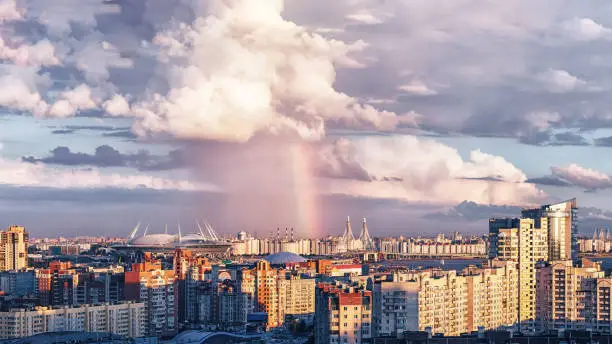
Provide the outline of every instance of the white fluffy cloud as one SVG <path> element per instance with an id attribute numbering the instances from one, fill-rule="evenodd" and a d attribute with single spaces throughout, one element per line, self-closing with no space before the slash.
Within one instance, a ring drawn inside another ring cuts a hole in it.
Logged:
<path id="1" fill-rule="evenodd" d="M 352 161 L 361 167 L 376 180 L 371 182 L 355 181 L 337 181 L 329 182 L 328 187 L 334 192 L 370 197 L 393 198 L 418 202 L 425 202 L 451 204 L 467 200 L 485 204 L 528 204 L 542 199 L 545 194 L 532 184 L 526 183 L 527 179 L 524 173 L 503 158 L 484 153 L 478 150 L 472 151 L 469 160 L 464 160 L 455 149 L 435 141 L 411 136 L 393 136 L 389 137 L 370 137 L 354 140 L 351 147 Z"/>
<path id="2" fill-rule="evenodd" d="M 564 70 L 559 70 L 551 69 L 547 71 L 542 73 L 537 76 L 538 79 L 549 92 L 556 93 L 562 93 L 569 92 L 586 85 L 586 82 Z"/>
<path id="3" fill-rule="evenodd" d="M 567 21 L 564 26 L 570 36 L 576 39 L 585 41 L 589 41 L 604 38 L 611 38 L 612 30 L 603 26 L 600 24 L 589 18 L 574 18 L 574 19 Z"/>
<path id="4" fill-rule="evenodd" d="M 341 123 L 348 127 L 392 130 L 400 120 L 394 113 L 379 111 L 369 105 L 360 104 L 357 100 L 334 89 L 335 66 L 361 67 L 349 54 L 364 48 L 363 41 L 349 44 L 313 33 L 281 17 L 283 0 L 236 0 L 228 1 L 212 0 L 204 13 L 191 26 L 183 25 L 157 35 L 155 41 L 165 52 L 161 59 L 170 62 L 167 76 L 171 89 L 166 95 L 157 95 L 147 101 L 136 104 L 133 109 L 137 116 L 136 131 L 140 134 L 168 132 L 178 137 L 241 141 L 246 141 L 259 132 L 281 133 L 290 130 L 307 139 L 319 139 L 325 135 L 325 127 L 328 122 Z"/>
<path id="5" fill-rule="evenodd" d="M 90 87 L 84 84 L 82 84 L 71 90 L 65 91 L 60 94 L 59 98 L 51 107 L 48 114 L 50 116 L 60 118 L 73 116 L 80 111 L 96 109 L 98 104 L 94 101 Z"/>
<path id="6" fill-rule="evenodd" d="M 400 91 L 419 96 L 427 96 L 436 95 L 438 92 L 430 88 L 424 83 L 418 80 L 413 80 L 412 82 L 398 86 L 398 90 Z"/>
<path id="7" fill-rule="evenodd" d="M 212 185 L 196 183 L 183 180 L 168 179 L 145 175 L 127 175 L 115 173 L 103 173 L 96 169 L 76 169 L 72 170 L 51 168 L 43 164 L 32 164 L 20 161 L 0 158 L 0 185 L 69 189 L 80 188 L 122 188 L 126 189 L 147 188 L 156 190 L 211 191 L 219 191 Z"/>
<path id="8" fill-rule="evenodd" d="M 20 66 L 53 66 L 61 64 L 60 60 L 56 55 L 55 47 L 49 40 L 45 39 L 31 45 L 23 43 L 12 46 L 1 37 L 0 38 L 0 61 L 8 61 Z"/>
<path id="9" fill-rule="evenodd" d="M 108 114 L 117 116 L 122 115 L 127 115 L 131 112 L 129 104 L 125 97 L 120 95 L 116 94 L 102 105 L 104 109 Z"/>
<path id="10" fill-rule="evenodd" d="M 31 79 L 27 78 L 27 73 L 16 73 L 0 76 L 0 106 L 20 111 L 30 112 L 38 116 L 45 116 L 49 107 L 45 100 L 44 101 L 36 88 L 36 82 Z"/>
<path id="11" fill-rule="evenodd" d="M 604 173 L 593 169 L 583 167 L 576 164 L 571 164 L 565 167 L 557 167 L 553 166 L 551 169 L 554 176 L 558 177 L 574 186 L 590 190 L 600 189 L 612 187 L 612 181 L 610 177 Z"/>
<path id="12" fill-rule="evenodd" d="M 4 0 L 0 2 L 0 23 L 5 22 L 19 20 L 23 18 L 23 11 L 17 7 L 17 0 Z"/>

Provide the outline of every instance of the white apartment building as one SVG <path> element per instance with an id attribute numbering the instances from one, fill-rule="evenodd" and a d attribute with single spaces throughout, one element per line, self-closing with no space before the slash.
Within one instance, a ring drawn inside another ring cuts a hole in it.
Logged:
<path id="1" fill-rule="evenodd" d="M 47 332 L 68 331 L 95 332 L 108 332 L 133 338 L 142 337 L 145 333 L 145 311 L 143 303 L 128 302 L 119 304 L 83 305 L 76 307 L 49 308 L 41 306 L 34 310 L 17 310 L 9 312 L 0 312 L 0 339 L 21 338 Z"/>

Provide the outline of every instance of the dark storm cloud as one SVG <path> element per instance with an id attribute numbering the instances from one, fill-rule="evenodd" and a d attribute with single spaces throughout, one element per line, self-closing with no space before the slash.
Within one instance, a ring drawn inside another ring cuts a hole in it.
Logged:
<path id="1" fill-rule="evenodd" d="M 101 134 L 103 135 L 101 136 L 108 137 L 123 138 L 131 140 L 134 140 L 138 137 L 130 130 L 122 130 L 120 131 L 113 131 Z"/>
<path id="2" fill-rule="evenodd" d="M 40 163 L 71 166 L 78 166 L 82 165 L 100 167 L 128 167 L 137 169 L 143 171 L 168 170 L 186 167 L 186 160 L 181 151 L 171 151 L 165 156 L 152 155 L 148 150 L 141 150 L 133 154 L 129 153 L 125 154 L 108 145 L 103 145 L 96 148 L 95 152 L 92 154 L 77 152 L 73 152 L 67 147 L 61 146 L 56 148 L 51 151 L 49 156 L 40 158 L 29 156 L 22 157 L 23 161 L 31 163 Z"/>
<path id="3" fill-rule="evenodd" d="M 612 136 L 608 136 L 610 137 L 602 137 L 594 139 L 594 144 L 597 146 L 608 147 L 612 147 Z"/>
<path id="4" fill-rule="evenodd" d="M 559 177 L 552 175 L 554 176 L 548 176 L 533 178 L 528 179 L 526 183 L 532 183 L 540 185 L 555 186 L 563 187 L 572 186 L 572 184 L 559 178 Z"/>
<path id="5" fill-rule="evenodd" d="M 551 142 L 550 145 L 566 145 L 585 146 L 589 144 L 583 136 L 570 132 L 565 132 L 561 133 L 555 134 L 555 141 Z"/>
<path id="6" fill-rule="evenodd" d="M 466 222 L 484 220 L 493 217 L 520 217 L 521 208 L 516 206 L 506 206 L 486 205 L 478 204 L 474 202 L 465 201 L 454 207 L 431 213 L 424 215 L 424 218 L 435 220 L 452 221 L 462 220 Z"/>

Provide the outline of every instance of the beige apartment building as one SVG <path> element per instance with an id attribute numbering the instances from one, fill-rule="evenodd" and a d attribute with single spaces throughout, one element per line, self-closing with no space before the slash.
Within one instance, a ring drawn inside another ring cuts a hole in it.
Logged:
<path id="1" fill-rule="evenodd" d="M 0 339 L 21 338 L 47 332 L 70 331 L 95 332 L 108 332 L 133 338 L 145 336 L 145 310 L 144 303 L 135 303 L 129 302 L 120 304 L 84 305 L 76 307 L 49 308 L 41 306 L 34 310 L 17 310 L 9 312 L 0 312 Z"/>
<path id="2" fill-rule="evenodd" d="M 18 270 L 27 268 L 28 264 L 27 248 L 28 244 L 28 234 L 23 226 L 10 226 L 7 231 L 0 232 L 0 271 Z"/>
<path id="3" fill-rule="evenodd" d="M 537 270 L 538 283 L 537 296 L 537 316 L 539 329 L 544 331 L 561 329 L 574 330 L 580 330 L 591 329 L 595 331 L 610 334 L 612 326 L 610 319 L 610 291 L 612 284 L 612 279 L 605 276 L 598 263 L 583 258 L 582 267 L 573 266 L 571 260 L 557 261 L 539 266 Z"/>
<path id="4" fill-rule="evenodd" d="M 288 270 L 280 268 L 278 269 L 272 267 L 268 261 L 262 260 L 257 263 L 254 269 L 246 269 L 242 271 L 239 284 L 241 292 L 248 294 L 253 305 L 254 311 L 259 312 L 266 312 L 268 316 L 268 327 L 278 327 L 283 325 L 287 315 L 310 317 L 314 316 L 315 310 L 314 306 L 315 294 L 315 280 L 302 278 Z"/>
<path id="5" fill-rule="evenodd" d="M 494 257 L 498 260 L 514 263 L 519 272 L 518 281 L 518 286 L 515 290 L 518 294 L 518 309 L 512 312 L 517 313 L 518 323 L 522 332 L 533 332 L 535 328 L 536 310 L 536 265 L 538 261 L 548 261 L 548 233 L 547 218 L 541 218 L 538 222 L 542 227 L 535 227 L 536 221 L 530 218 L 504 218 L 502 219 L 491 219 L 489 223 L 489 230 L 491 242 L 490 257 Z"/>
<path id="6" fill-rule="evenodd" d="M 470 267 L 460 272 L 436 270 L 416 271 L 408 273 L 399 273 L 388 276 L 388 280 L 375 282 L 373 290 L 373 301 L 374 318 L 373 329 L 375 335 L 395 335 L 404 331 L 412 331 L 429 329 L 434 333 L 442 333 L 446 335 L 458 335 L 475 331 L 480 327 L 491 329 L 505 329 L 515 324 L 518 316 L 518 295 L 517 288 L 519 275 L 516 262 L 493 260 L 482 268 Z"/>
<path id="7" fill-rule="evenodd" d="M 372 336 L 372 292 L 359 288 L 327 283 L 321 283 L 317 286 L 316 295 L 315 338 L 315 344 L 331 344 L 350 343 L 355 344 L 370 343 Z"/>

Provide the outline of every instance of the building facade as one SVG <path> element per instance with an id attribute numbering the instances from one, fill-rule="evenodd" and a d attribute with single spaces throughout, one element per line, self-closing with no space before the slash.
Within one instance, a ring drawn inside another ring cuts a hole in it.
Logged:
<path id="1" fill-rule="evenodd" d="M 109 332 L 133 338 L 145 336 L 145 312 L 143 303 L 130 303 L 95 305 L 84 305 L 77 307 L 67 307 L 55 308 L 39 307 L 33 310 L 19 310 L 8 312 L 0 312 L 0 339 L 21 338 L 47 332 L 74 331 L 87 332 Z"/>
<path id="2" fill-rule="evenodd" d="M 372 293 L 366 290 L 334 284 L 324 283 L 320 283 L 317 287 L 316 294 L 315 339 L 315 344 L 340 343 L 352 343 L 356 344 L 369 343 L 372 337 Z"/>
<path id="3" fill-rule="evenodd" d="M 125 299 L 144 303 L 146 318 L 146 336 L 168 337 L 175 335 L 178 327 L 177 306 L 175 291 L 175 274 L 173 270 L 163 270 L 160 261 L 144 261 L 146 262 L 132 264 L 132 270 L 125 272 Z"/>
<path id="4" fill-rule="evenodd" d="M 19 270 L 27 268 L 28 264 L 27 250 L 28 244 L 29 236 L 24 227 L 20 226 L 12 226 L 6 231 L 0 232 L 0 271 Z"/>

